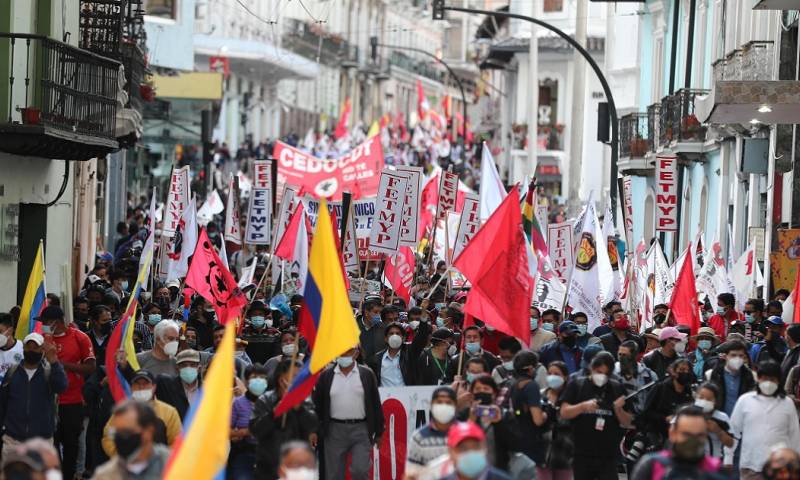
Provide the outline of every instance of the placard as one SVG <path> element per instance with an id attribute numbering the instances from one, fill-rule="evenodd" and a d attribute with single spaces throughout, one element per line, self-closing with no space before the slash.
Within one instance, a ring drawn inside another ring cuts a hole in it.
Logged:
<path id="1" fill-rule="evenodd" d="M 632 177 L 628 175 L 622 177 L 622 193 L 624 202 L 622 211 L 623 212 L 626 240 L 627 245 L 633 245 L 633 227 L 634 223 L 633 216 L 632 187 Z"/>
<path id="2" fill-rule="evenodd" d="M 446 218 L 447 212 L 456 212 L 456 205 L 458 186 L 458 175 L 452 172 L 442 171 L 441 173 L 437 209 L 437 222 Z"/>
<path id="3" fill-rule="evenodd" d="M 479 195 L 475 193 L 466 193 L 464 197 L 464 202 L 460 216 L 458 227 L 456 234 L 454 249 L 453 254 L 453 260 L 457 259 L 463 249 L 472 238 L 476 234 L 480 227 L 480 212 Z"/>
<path id="4" fill-rule="evenodd" d="M 403 206 L 400 234 L 400 245 L 413 247 L 417 245 L 419 236 L 418 230 L 420 203 L 420 194 L 422 187 L 422 167 L 402 166 L 397 166 L 396 171 L 407 174 L 408 181 Z"/>
<path id="5" fill-rule="evenodd" d="M 406 174 L 386 168 L 381 175 L 377 198 L 376 209 L 370 234 L 370 248 L 374 251 L 391 255 L 397 252 L 399 248 L 400 232 L 403 202 L 406 192 L 408 181 Z"/>
<path id="6" fill-rule="evenodd" d="M 170 179 L 170 183 L 167 198 L 165 213 L 163 217 L 162 232 L 163 237 L 170 238 L 174 235 L 180 221 L 182 215 L 190 199 L 189 165 L 173 170 Z"/>
<path id="7" fill-rule="evenodd" d="M 563 282 L 568 282 L 569 271 L 574 264 L 573 226 L 571 221 L 561 223 L 548 225 L 548 248 L 553 269 L 557 277 Z"/>
<path id="8" fill-rule="evenodd" d="M 655 230 L 659 232 L 673 232 L 677 231 L 678 194 L 677 177 L 677 156 L 656 156 L 656 176 L 655 180 L 656 192 L 655 190 L 656 198 L 655 204 L 656 210 L 656 226 Z"/>

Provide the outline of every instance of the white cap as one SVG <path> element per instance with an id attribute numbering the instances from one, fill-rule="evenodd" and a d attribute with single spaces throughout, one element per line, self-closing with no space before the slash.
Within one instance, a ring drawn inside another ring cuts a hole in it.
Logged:
<path id="1" fill-rule="evenodd" d="M 102 279 L 99 276 L 92 274 L 87 277 L 89 281 L 90 284 L 92 284 L 96 283 Z"/>
<path id="2" fill-rule="evenodd" d="M 24 338 L 23 343 L 24 344 L 30 341 L 31 341 L 35 342 L 38 346 L 42 346 L 44 342 L 44 338 L 41 334 L 34 332 L 29 334 Z"/>

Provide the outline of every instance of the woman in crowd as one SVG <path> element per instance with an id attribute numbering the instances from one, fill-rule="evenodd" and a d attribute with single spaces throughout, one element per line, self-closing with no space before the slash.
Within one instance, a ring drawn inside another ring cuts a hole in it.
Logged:
<path id="1" fill-rule="evenodd" d="M 705 383 L 699 386 L 695 394 L 695 406 L 700 407 L 707 416 L 708 437 L 705 452 L 708 455 L 722 460 L 724 464 L 728 465 L 732 464 L 732 448 L 735 440 L 730 429 L 730 418 L 722 411 L 718 409 L 719 390 L 715 384 L 711 383 Z"/>
<path id="2" fill-rule="evenodd" d="M 267 371 L 261 364 L 254 364 L 246 367 L 244 375 L 247 387 L 244 395 L 235 398 L 233 402 L 232 411 L 230 440 L 231 444 L 228 463 L 228 476 L 232 478 L 246 480 L 254 478 L 256 440 L 250 433 L 249 424 L 255 403 L 266 390 L 267 384 Z"/>
<path id="3" fill-rule="evenodd" d="M 569 422 L 559 418 L 560 403 L 559 398 L 564 389 L 569 376 L 566 364 L 560 361 L 552 361 L 547 368 L 547 387 L 542 390 L 542 409 L 547 416 L 547 421 L 542 428 L 542 439 L 545 446 L 545 453 L 544 462 L 537 464 L 537 480 L 568 480 L 572 478 L 571 464 L 572 460 L 573 444 L 571 436 Z"/>
<path id="4" fill-rule="evenodd" d="M 689 361 L 683 357 L 671 363 L 667 370 L 668 376 L 653 388 L 646 402 L 643 416 L 647 427 L 657 440 L 659 448 L 665 442 L 669 425 L 677 409 L 682 405 L 693 403 L 691 388 L 694 378 Z"/>

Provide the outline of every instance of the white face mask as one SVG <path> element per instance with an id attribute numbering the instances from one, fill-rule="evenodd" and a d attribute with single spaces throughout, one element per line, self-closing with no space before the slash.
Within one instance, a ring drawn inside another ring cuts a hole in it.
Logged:
<path id="1" fill-rule="evenodd" d="M 731 357 L 726 360 L 726 365 L 730 371 L 736 371 L 740 370 L 744 363 L 744 358 L 740 357 Z"/>
<path id="2" fill-rule="evenodd" d="M 694 405 L 702 409 L 704 413 L 709 413 L 713 411 L 714 409 L 714 403 L 708 400 L 697 398 L 699 399 L 695 399 Z"/>
<path id="3" fill-rule="evenodd" d="M 5 347 L 8 342 L 9 338 L 9 337 L 3 334 L 0 334 L 0 347 Z"/>
<path id="4" fill-rule="evenodd" d="M 315 470 L 305 467 L 298 467 L 300 468 L 285 469 L 283 477 L 282 475 L 281 480 L 313 480 L 317 479 L 317 475 Z"/>
<path id="5" fill-rule="evenodd" d="M 389 347 L 393 349 L 399 349 L 402 344 L 402 338 L 400 335 L 395 334 L 391 335 L 390 335 L 387 342 Z"/>
<path id="6" fill-rule="evenodd" d="M 144 390 L 138 390 L 132 392 L 132 398 L 138 401 L 147 402 L 151 400 L 153 396 L 153 389 L 146 389 Z"/>
<path id="7" fill-rule="evenodd" d="M 685 352 L 686 348 L 687 345 L 685 341 L 679 341 L 675 346 L 675 350 L 678 354 L 682 354 Z"/>
<path id="8" fill-rule="evenodd" d="M 456 354 L 457 353 L 457 349 L 455 345 L 450 345 L 448 349 L 448 355 L 452 356 Z"/>
<path id="9" fill-rule="evenodd" d="M 61 480 L 63 479 L 61 470 L 55 469 L 48 469 L 45 473 L 45 479 L 48 480 Z"/>
<path id="10" fill-rule="evenodd" d="M 420 323 L 420 321 L 416 320 L 409 322 L 409 326 L 413 329 L 411 330 L 416 330 L 418 327 Z"/>
<path id="11" fill-rule="evenodd" d="M 284 344 L 281 348 L 282 354 L 287 357 L 294 355 L 295 351 L 295 346 L 294 342 L 289 344 Z"/>
<path id="12" fill-rule="evenodd" d="M 165 344 L 163 348 L 165 354 L 169 356 L 170 357 L 175 357 L 178 351 L 178 347 L 179 345 L 177 341 L 173 341 Z"/>
<path id="13" fill-rule="evenodd" d="M 448 404 L 433 404 L 431 408 L 431 413 L 434 419 L 439 423 L 446 424 L 451 422 L 455 415 L 455 406 Z"/>
<path id="14" fill-rule="evenodd" d="M 760 391 L 763 395 L 770 396 L 774 395 L 778 388 L 778 383 L 768 380 L 764 381 L 760 381 L 758 385 Z"/>
<path id="15" fill-rule="evenodd" d="M 592 373 L 591 376 L 592 381 L 597 387 L 601 387 L 605 385 L 606 384 L 608 380 L 608 376 L 606 374 L 598 373 Z"/>

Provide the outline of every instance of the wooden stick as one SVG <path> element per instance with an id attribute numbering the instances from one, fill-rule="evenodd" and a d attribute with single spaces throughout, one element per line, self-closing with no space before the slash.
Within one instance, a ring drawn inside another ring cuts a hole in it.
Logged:
<path id="1" fill-rule="evenodd" d="M 288 372 L 289 376 L 289 384 L 291 385 L 293 378 L 295 374 L 295 364 L 297 360 L 299 352 L 299 333 L 295 333 L 294 350 L 291 360 L 290 368 Z M 282 428 L 285 428 L 286 420 L 286 412 L 282 416 Z"/>
<path id="2" fill-rule="evenodd" d="M 445 277 L 445 275 L 448 275 L 452 267 L 448 265 L 447 269 L 439 279 L 429 291 L 423 299 L 429 299 L 432 295 L 433 293 L 440 284 L 441 282 Z"/>
<path id="3" fill-rule="evenodd" d="M 361 280 L 359 295 L 360 299 L 358 309 L 360 313 L 362 311 L 365 296 L 365 292 L 366 276 L 369 270 L 369 265 L 371 260 L 368 256 L 365 266 L 364 272 L 360 280 Z"/>

